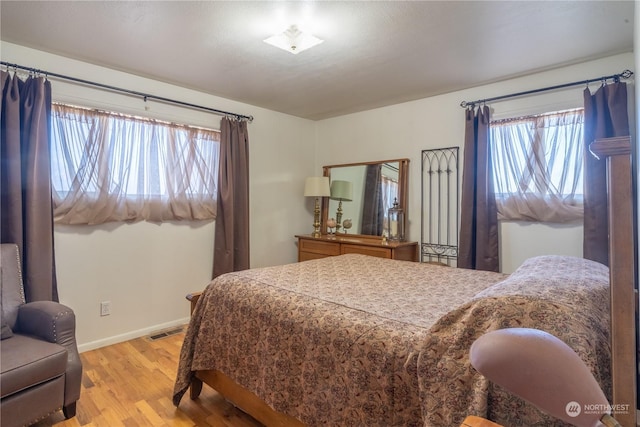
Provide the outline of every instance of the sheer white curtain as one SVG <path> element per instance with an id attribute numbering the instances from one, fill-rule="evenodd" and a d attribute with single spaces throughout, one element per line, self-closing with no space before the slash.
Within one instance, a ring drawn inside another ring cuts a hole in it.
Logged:
<path id="1" fill-rule="evenodd" d="M 499 219 L 550 222 L 567 222 L 583 218 L 583 165 L 584 151 L 582 142 L 584 117 L 583 108 L 567 111 L 491 122 L 491 145 L 494 185 Z"/>
<path id="2" fill-rule="evenodd" d="M 97 224 L 112 221 L 133 221 L 146 220 L 156 222 L 172 220 L 198 220 L 215 219 L 216 205 L 220 133 L 215 131 L 114 113 L 54 104 L 51 123 L 52 175 L 54 210 L 54 220 L 59 223 L 72 224 Z"/>

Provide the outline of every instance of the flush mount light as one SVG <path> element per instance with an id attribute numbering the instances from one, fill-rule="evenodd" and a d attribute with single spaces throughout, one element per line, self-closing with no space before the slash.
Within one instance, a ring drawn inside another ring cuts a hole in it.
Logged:
<path id="1" fill-rule="evenodd" d="M 264 42 L 287 51 L 293 54 L 297 54 L 323 42 L 324 41 L 310 34 L 301 32 L 296 25 L 292 25 L 282 33 L 275 35 L 264 40 Z"/>

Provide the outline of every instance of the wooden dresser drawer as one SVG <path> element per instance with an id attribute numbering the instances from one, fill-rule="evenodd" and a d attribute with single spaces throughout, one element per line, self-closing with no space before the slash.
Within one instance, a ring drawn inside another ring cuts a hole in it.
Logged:
<path id="1" fill-rule="evenodd" d="M 299 251 L 302 252 L 321 254 L 327 256 L 333 256 L 340 255 L 340 244 L 336 242 L 332 242 L 319 240 L 309 239 L 299 239 Z"/>
<path id="2" fill-rule="evenodd" d="M 304 261 L 338 255 L 345 254 L 360 254 L 382 258 L 412 261 L 417 261 L 418 249 L 418 242 L 383 242 L 380 237 L 371 236 L 323 235 L 319 237 L 313 237 L 309 235 L 297 235 L 298 243 L 298 261 Z"/>
<path id="3" fill-rule="evenodd" d="M 298 256 L 298 262 L 306 261 L 316 259 L 325 258 L 334 255 L 329 255 L 310 252 L 299 251 Z"/>
<path id="4" fill-rule="evenodd" d="M 349 244 L 342 244 L 341 254 L 360 254 L 383 258 L 392 258 L 392 252 L 390 248 L 368 246 Z"/>

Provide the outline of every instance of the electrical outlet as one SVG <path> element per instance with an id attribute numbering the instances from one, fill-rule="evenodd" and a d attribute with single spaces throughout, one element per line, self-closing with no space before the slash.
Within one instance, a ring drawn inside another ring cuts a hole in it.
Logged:
<path id="1" fill-rule="evenodd" d="M 101 316 L 105 316 L 110 315 L 111 309 L 111 302 L 109 301 L 104 301 L 100 303 L 100 314 Z"/>

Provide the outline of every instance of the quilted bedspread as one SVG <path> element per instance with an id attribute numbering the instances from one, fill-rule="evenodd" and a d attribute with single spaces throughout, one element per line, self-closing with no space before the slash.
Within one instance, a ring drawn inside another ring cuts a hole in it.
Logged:
<path id="1" fill-rule="evenodd" d="M 297 418 L 310 426 L 458 426 L 466 415 L 481 415 L 510 426 L 560 425 L 526 403 L 491 384 L 469 365 L 468 354 L 472 342 L 486 331 L 508 327 L 536 327 L 558 336 L 578 352 L 607 392 L 609 373 L 608 322 L 608 269 L 600 264 L 576 258 L 548 256 L 531 259 L 511 275 L 384 259 L 352 254 L 286 265 L 234 272 L 218 277 L 208 285 L 197 304 L 183 344 L 173 399 L 178 406 L 195 370 L 217 369 L 260 397 L 274 409 Z"/>

